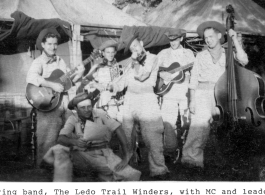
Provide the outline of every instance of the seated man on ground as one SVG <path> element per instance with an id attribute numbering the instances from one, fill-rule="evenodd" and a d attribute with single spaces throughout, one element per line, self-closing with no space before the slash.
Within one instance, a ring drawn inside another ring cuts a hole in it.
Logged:
<path id="1" fill-rule="evenodd" d="M 88 170 L 95 170 L 98 174 L 99 179 L 103 181 L 138 181 L 141 175 L 140 171 L 134 169 L 128 165 L 131 155 L 128 151 L 127 142 L 126 138 L 120 123 L 109 117 L 104 111 L 97 109 L 93 109 L 93 102 L 92 104 L 93 95 L 86 92 L 79 94 L 69 102 L 68 108 L 72 110 L 75 109 L 76 113 L 69 117 L 60 133 L 58 140 L 59 144 L 51 148 L 44 157 L 44 161 L 54 165 L 54 181 L 72 181 L 72 167 L 76 167 L 85 171 Z M 115 131 L 121 143 L 123 154 L 123 158 L 121 159 L 113 153 L 113 152 L 108 146 L 111 136 Z"/>

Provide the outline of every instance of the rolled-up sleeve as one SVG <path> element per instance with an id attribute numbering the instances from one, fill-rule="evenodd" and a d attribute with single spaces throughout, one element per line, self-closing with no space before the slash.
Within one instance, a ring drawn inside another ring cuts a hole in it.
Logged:
<path id="1" fill-rule="evenodd" d="M 120 125 L 121 127 L 121 124 L 115 120 L 110 117 L 106 112 L 100 110 L 96 110 L 97 114 L 101 119 L 103 121 L 104 125 L 106 125 L 108 129 L 112 132 L 114 132 Z"/>
<path id="2" fill-rule="evenodd" d="M 249 60 L 248 62 L 248 57 L 245 51 L 242 49 L 242 51 L 235 53 L 235 57 L 238 62 L 242 65 L 244 66 L 248 64 Z"/>
<path id="3" fill-rule="evenodd" d="M 194 89 L 195 90 L 197 88 L 198 84 L 198 77 L 199 73 L 198 68 L 199 64 L 198 66 L 198 59 L 196 58 L 194 62 L 194 65 L 191 71 L 191 76 L 189 86 L 190 89 Z"/>
<path id="4" fill-rule="evenodd" d="M 28 72 L 26 80 L 27 83 L 30 83 L 37 86 L 40 86 L 43 81 L 44 81 L 44 78 L 40 75 L 42 75 L 42 66 L 41 62 L 40 62 L 36 60 L 34 60 Z"/>
<path id="5" fill-rule="evenodd" d="M 187 49 L 186 51 L 186 55 L 189 63 L 194 62 L 195 61 L 195 57 L 193 52 L 191 50 Z"/>
<path id="6" fill-rule="evenodd" d="M 73 115 L 71 115 L 67 120 L 64 126 L 61 130 L 59 134 L 62 135 L 68 135 L 74 132 L 75 126 L 75 125 L 78 121 L 77 117 Z"/>

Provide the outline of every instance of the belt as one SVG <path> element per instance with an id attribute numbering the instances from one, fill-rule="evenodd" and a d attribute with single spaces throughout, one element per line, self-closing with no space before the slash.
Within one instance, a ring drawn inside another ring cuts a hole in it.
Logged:
<path id="1" fill-rule="evenodd" d="M 106 148 L 110 148 L 109 147 L 108 143 L 104 142 L 105 143 L 93 144 L 91 143 L 87 144 L 87 149 L 86 147 L 85 151 L 92 151 Z"/>

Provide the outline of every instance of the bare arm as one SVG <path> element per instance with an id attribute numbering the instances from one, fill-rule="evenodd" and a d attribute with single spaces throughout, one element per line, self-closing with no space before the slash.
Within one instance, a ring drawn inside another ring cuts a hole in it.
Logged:
<path id="1" fill-rule="evenodd" d="M 232 37 L 233 42 L 236 50 L 235 56 L 236 58 L 239 62 L 241 64 L 244 66 L 248 63 L 248 57 L 246 53 L 243 49 L 241 45 L 238 40 L 237 35 L 237 34 L 234 30 L 230 29 L 229 32 L 229 36 Z"/>
<path id="2" fill-rule="evenodd" d="M 64 146 L 70 147 L 77 146 L 82 148 L 86 148 L 87 146 L 87 141 L 86 141 L 81 138 L 77 139 L 68 137 L 67 135 L 59 135 L 58 140 L 57 139 L 58 144 L 60 144 Z"/>
<path id="3" fill-rule="evenodd" d="M 191 113 L 195 114 L 195 90 L 193 89 L 189 89 L 190 94 L 190 98 L 189 107 Z"/>

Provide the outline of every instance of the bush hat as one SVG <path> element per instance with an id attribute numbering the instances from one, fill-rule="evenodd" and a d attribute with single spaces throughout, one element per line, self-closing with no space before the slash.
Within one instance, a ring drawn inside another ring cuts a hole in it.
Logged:
<path id="1" fill-rule="evenodd" d="M 68 104 L 68 108 L 69 110 L 73 110 L 77 105 L 79 103 L 87 99 L 90 99 L 92 103 L 93 106 L 94 102 L 94 98 L 97 97 L 97 96 L 100 92 L 98 90 L 96 90 L 92 92 L 87 92 L 87 91 L 77 94 Z"/>
<path id="2" fill-rule="evenodd" d="M 118 43 L 114 40 L 110 39 L 110 40 L 105 41 L 99 46 L 99 50 L 103 51 L 104 49 L 110 47 L 114 47 L 117 51 Z"/>
<path id="3" fill-rule="evenodd" d="M 198 35 L 203 38 L 204 38 L 204 30 L 207 28 L 213 28 L 219 31 L 222 35 L 221 39 L 220 40 L 220 41 L 222 45 L 225 41 L 224 36 L 226 32 L 226 30 L 224 26 L 220 23 L 215 21 L 207 21 L 205 22 L 204 22 L 198 26 L 197 31 Z"/>

